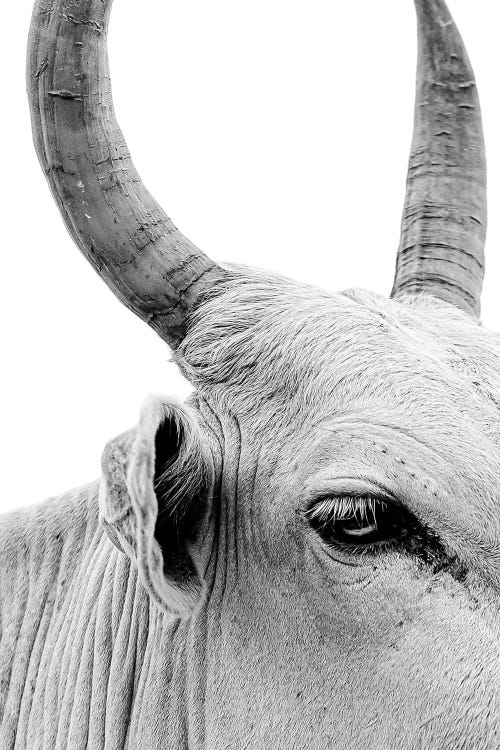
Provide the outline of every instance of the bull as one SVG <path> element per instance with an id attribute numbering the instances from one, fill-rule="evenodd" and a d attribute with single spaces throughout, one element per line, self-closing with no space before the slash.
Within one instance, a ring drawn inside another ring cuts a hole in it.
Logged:
<path id="1" fill-rule="evenodd" d="M 260 270 L 214 263 L 183 236 L 147 191 L 133 165 L 113 112 L 106 49 L 110 0 L 36 0 L 29 41 L 28 87 L 36 151 L 72 239 L 123 303 L 160 334 L 195 391 L 185 405 L 172 398 L 149 397 L 144 404 L 138 425 L 105 446 L 100 481 L 2 518 L 0 553 L 0 740 L 2 748 L 79 748 L 312 749 L 360 750 L 365 748 L 497 750 L 500 745 L 500 516 L 498 508 L 500 369 L 500 338 L 479 324 L 486 214 L 484 149 L 477 89 L 464 46 L 443 0 L 416 0 L 419 40 L 415 124 L 395 281 L 390 299 L 356 289 L 333 294 Z"/>

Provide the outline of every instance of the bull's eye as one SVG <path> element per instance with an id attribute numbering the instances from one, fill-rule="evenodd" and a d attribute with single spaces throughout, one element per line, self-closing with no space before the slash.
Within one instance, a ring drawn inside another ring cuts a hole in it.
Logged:
<path id="1" fill-rule="evenodd" d="M 359 493 L 350 495 L 346 493 L 318 497 L 310 503 L 305 513 L 306 518 L 310 525 L 331 549 L 342 552 L 343 556 L 357 554 L 374 554 L 389 551 L 412 556 L 432 568 L 434 573 L 446 570 L 462 581 L 466 570 L 453 551 L 446 550 L 437 532 L 421 521 L 401 503 L 392 496 L 384 494 Z"/>
<path id="2" fill-rule="evenodd" d="M 401 539 L 405 535 L 406 527 L 404 516 L 396 506 L 388 500 L 370 496 L 350 496 L 345 495 L 326 497 L 318 500 L 309 508 L 306 514 L 310 524 L 329 545 L 347 547 L 352 551 L 369 551 L 377 547 L 384 546 Z"/>

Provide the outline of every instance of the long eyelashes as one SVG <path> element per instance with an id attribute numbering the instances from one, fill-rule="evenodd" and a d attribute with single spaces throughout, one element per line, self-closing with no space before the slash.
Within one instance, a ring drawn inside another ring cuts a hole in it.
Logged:
<path id="1" fill-rule="evenodd" d="M 358 521 L 360 527 L 367 524 L 372 525 L 376 524 L 377 512 L 387 510 L 387 503 L 371 496 L 345 496 L 331 496 L 324 498 L 308 509 L 306 514 L 309 519 L 325 525 L 332 522 L 354 520 Z"/>

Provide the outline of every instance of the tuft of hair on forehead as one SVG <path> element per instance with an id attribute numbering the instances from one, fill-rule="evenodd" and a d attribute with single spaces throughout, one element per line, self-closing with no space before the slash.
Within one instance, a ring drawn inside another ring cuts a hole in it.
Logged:
<path id="1" fill-rule="evenodd" d="M 253 405 L 272 396 L 290 399 L 296 394 L 311 395 L 320 382 L 332 388 L 345 373 L 355 376 L 382 358 L 390 358 L 391 364 L 411 373 L 412 359 L 428 363 L 432 367 L 449 369 L 450 378 L 461 377 L 465 371 L 483 372 L 487 390 L 500 391 L 500 337 L 484 328 L 473 318 L 452 305 L 424 294 L 393 300 L 359 289 L 333 293 L 257 269 L 237 267 L 236 278 L 208 298 L 191 318 L 186 337 L 174 356 L 185 377 L 201 392 L 232 393 L 240 404 Z M 449 377 L 443 372 L 443 382 Z"/>
<path id="2" fill-rule="evenodd" d="M 204 303 L 190 319 L 187 335 L 174 356 L 183 374 L 198 388 L 222 385 L 246 385 L 250 377 L 263 377 L 279 368 L 281 362 L 293 357 L 300 346 L 308 350 L 308 345 L 334 336 L 342 316 L 342 307 L 354 305 L 343 297 L 258 269 L 244 269 L 238 266 L 239 276 L 212 297 L 207 297 Z M 313 318 L 317 327 L 312 337 L 310 329 Z"/>

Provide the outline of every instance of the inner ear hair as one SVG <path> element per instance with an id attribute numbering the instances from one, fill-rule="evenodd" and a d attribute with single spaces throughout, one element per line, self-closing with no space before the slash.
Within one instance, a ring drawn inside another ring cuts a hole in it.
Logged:
<path id="1" fill-rule="evenodd" d="M 195 417 L 184 410 L 173 409 L 167 414 L 158 427 L 155 437 L 155 456 L 154 489 L 158 504 L 158 512 L 155 530 L 155 536 L 162 549 L 165 566 L 180 568 L 187 574 L 186 565 L 190 568 L 192 563 L 186 555 L 186 545 L 194 540 L 205 515 L 210 485 L 209 461 L 199 437 L 199 427 L 195 423 Z"/>

